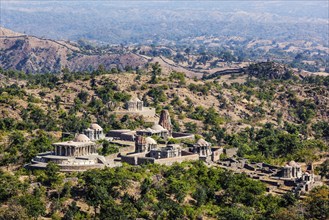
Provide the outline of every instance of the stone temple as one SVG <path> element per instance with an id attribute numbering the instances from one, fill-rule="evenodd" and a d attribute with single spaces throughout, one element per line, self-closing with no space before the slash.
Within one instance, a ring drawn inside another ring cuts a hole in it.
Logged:
<path id="1" fill-rule="evenodd" d="M 67 172 L 78 171 L 84 171 L 88 169 L 97 168 L 103 168 L 106 164 L 106 159 L 102 156 L 98 155 L 97 151 L 97 147 L 96 143 L 91 141 L 87 136 L 83 134 L 79 134 L 71 141 L 61 142 L 52 144 L 55 150 L 51 152 L 39 153 L 36 157 L 32 159 L 31 164 L 28 165 L 28 168 L 33 169 L 45 169 L 48 163 L 52 162 L 59 165 L 61 171 Z"/>
<path id="2" fill-rule="evenodd" d="M 290 161 L 290 162 L 286 164 L 283 168 L 282 177 L 285 178 L 298 178 L 302 177 L 302 173 L 301 166 L 297 163 L 294 161 Z"/>
<path id="3" fill-rule="evenodd" d="M 104 135 L 102 127 L 101 128 L 98 124 L 92 123 L 94 124 L 91 124 L 90 128 L 88 128 L 84 130 L 84 134 L 92 141 L 95 141 L 100 140 L 105 138 L 105 135 Z"/>
<path id="4" fill-rule="evenodd" d="M 131 100 L 126 103 L 126 109 L 129 111 L 142 111 L 143 109 L 143 101 L 142 101 L 136 97 L 136 98 L 131 99 Z"/>
<path id="5" fill-rule="evenodd" d="M 155 108 L 147 107 L 144 106 L 144 102 L 138 98 L 136 97 L 128 101 L 122 109 L 122 107 L 115 110 L 114 112 L 120 115 L 120 114 L 137 115 L 141 115 L 147 118 L 154 118 L 156 115 Z"/>

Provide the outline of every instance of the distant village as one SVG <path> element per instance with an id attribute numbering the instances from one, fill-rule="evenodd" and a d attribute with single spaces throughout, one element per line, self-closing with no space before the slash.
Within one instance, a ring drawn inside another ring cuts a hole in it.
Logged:
<path id="1" fill-rule="evenodd" d="M 50 162 L 57 164 L 62 172 L 68 172 L 85 171 L 90 169 L 121 166 L 123 162 L 131 165 L 156 164 L 171 165 L 178 162 L 202 160 L 209 166 L 216 166 L 230 170 L 235 173 L 245 173 L 251 178 L 260 180 L 266 184 L 268 192 L 279 194 L 283 194 L 290 191 L 301 196 L 313 188 L 322 184 L 320 176 L 314 174 L 312 163 L 303 171 L 301 165 L 293 161 L 288 162 L 285 166 L 281 167 L 263 163 L 251 163 L 246 159 L 237 157 L 238 148 L 224 148 L 220 146 L 213 146 L 208 142 L 202 138 L 196 139 L 195 135 L 190 133 L 174 132 L 169 113 L 167 110 L 162 110 L 160 117 L 156 117 L 155 108 L 144 107 L 143 101 L 137 98 L 134 98 L 126 103 L 125 110 L 121 109 L 117 111 L 118 113 L 139 115 L 152 118 L 158 118 L 159 121 L 149 128 L 138 130 L 111 130 L 105 135 L 102 128 L 98 124 L 94 123 L 80 134 L 76 134 L 74 140 L 56 143 L 53 143 L 54 150 L 50 152 L 42 152 L 32 159 L 31 163 L 25 166 L 29 169 L 45 169 Z M 99 155 L 96 150 L 102 146 L 97 142 L 101 140 L 107 140 L 111 144 L 119 147 L 119 152 L 105 156 Z M 161 143 L 156 142 L 155 137 L 162 139 Z"/>

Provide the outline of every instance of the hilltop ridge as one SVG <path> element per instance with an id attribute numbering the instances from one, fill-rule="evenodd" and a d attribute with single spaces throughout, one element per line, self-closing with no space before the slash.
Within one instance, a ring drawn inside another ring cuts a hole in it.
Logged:
<path id="1" fill-rule="evenodd" d="M 146 64 L 146 59 L 129 52 L 121 54 L 115 53 L 101 55 L 93 54 L 86 50 L 84 51 L 76 44 L 70 42 L 58 41 L 31 36 L 14 32 L 8 29 L 1 27 L 0 36 L 0 65 L 5 69 L 11 69 L 20 70 L 29 73 L 36 73 L 59 72 L 66 67 L 70 70 L 75 71 L 90 71 L 98 68 L 98 66 L 102 64 L 107 69 L 115 68 L 122 69 L 129 67 L 135 68 Z"/>

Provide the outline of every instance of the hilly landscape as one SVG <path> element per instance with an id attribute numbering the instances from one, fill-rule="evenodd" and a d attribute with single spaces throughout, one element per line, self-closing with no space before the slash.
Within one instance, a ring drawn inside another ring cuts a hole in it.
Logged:
<path id="1" fill-rule="evenodd" d="M 317 197 L 328 192 L 328 188 L 321 188 L 304 198 L 306 202 L 300 202 L 291 194 L 280 197 L 265 193 L 263 185 L 242 175 L 234 174 L 229 181 L 230 186 L 218 179 L 211 185 L 208 179 L 207 184 L 216 194 L 209 194 L 207 201 L 195 204 L 200 199 L 197 195 L 204 186 L 202 180 L 184 185 L 193 172 L 206 172 L 207 177 L 226 178 L 230 174 L 215 168 L 208 168 L 203 164 L 185 163 L 171 167 L 150 165 L 139 168 L 127 166 L 77 174 L 64 175 L 56 171 L 36 172 L 31 174 L 21 167 L 38 153 L 52 148 L 51 143 L 61 140 L 62 132 L 81 131 L 93 122 L 97 122 L 107 132 L 112 129 L 128 129 L 145 128 L 154 122 L 142 117 L 116 114 L 115 109 L 122 108 L 131 97 L 139 97 L 148 106 L 155 107 L 158 114 L 162 109 L 169 109 L 174 130 L 182 132 L 190 132 L 203 137 L 212 144 L 227 148 L 237 147 L 239 156 L 255 162 L 265 161 L 272 164 L 281 165 L 290 160 L 297 160 L 304 168 L 311 160 L 315 167 L 315 172 L 323 175 L 325 184 L 327 180 L 321 168 L 328 157 L 329 76 L 300 75 L 284 65 L 270 62 L 249 65 L 244 73 L 221 75 L 206 79 L 189 78 L 180 72 L 162 70 L 160 63 L 150 63 L 149 67 L 134 71 L 115 73 L 101 69 L 88 73 L 73 73 L 27 75 L 21 72 L 1 70 L 0 108 L 1 114 L 0 128 L 1 164 L 4 171 L 1 175 L 6 184 L 0 186 L 1 190 L 8 189 L 10 182 L 13 193 L 4 193 L 3 201 L 10 207 L 2 206 L 0 216 L 14 216 L 18 219 L 41 215 L 50 218 L 67 218 L 71 215 L 88 219 L 95 215 L 104 220 L 110 215 L 117 219 L 143 217 L 154 219 L 158 216 L 171 219 L 188 217 L 194 219 L 200 216 L 212 219 L 232 219 L 226 216 L 239 216 L 243 219 L 266 216 L 272 219 L 279 219 L 288 215 L 297 216 L 301 215 L 297 208 L 304 204 L 306 210 L 310 210 L 318 199 L 327 199 Z M 121 187 L 108 189 L 110 201 L 121 201 L 115 206 L 100 202 L 100 213 L 94 212 L 92 208 L 95 195 L 84 194 L 85 190 L 92 192 L 92 186 L 97 191 L 103 187 L 109 187 L 113 185 Z M 34 190 L 30 200 L 42 198 L 39 203 L 31 204 L 33 210 L 38 206 L 39 210 L 32 213 L 23 203 L 28 195 L 21 189 L 33 187 L 35 182 L 43 185 L 47 194 Z M 277 207 L 273 210 L 261 209 L 258 202 L 247 202 L 246 196 L 255 196 L 252 189 L 257 189 L 257 198 L 271 201 Z M 245 209 L 238 211 L 228 205 L 219 204 L 215 198 L 232 200 L 232 196 L 237 199 L 225 204 L 238 204 Z M 322 212 L 306 211 L 304 216 L 321 216 L 315 219 L 325 219 Z M 157 200 L 156 204 L 169 206 L 160 208 L 145 198 L 153 195 Z M 144 181 L 151 181 L 148 187 L 153 190 L 143 195 Z M 234 194 L 217 195 L 222 187 Z M 190 169 L 185 175 L 176 176 L 179 169 Z M 165 197 L 160 193 L 154 193 L 160 189 L 165 190 Z M 193 212 L 185 213 L 189 207 L 196 207 Z M 135 205 L 130 201 L 139 201 L 144 206 Z M 254 186 L 252 187 L 235 189 L 237 183 L 241 187 Z M 289 203 L 284 202 L 289 198 L 294 200 Z M 106 207 L 118 207 L 108 211 Z M 19 172 L 22 180 L 16 179 Z M 180 199 L 170 199 L 172 195 Z M 201 177 L 199 173 L 193 179 Z M 103 182 L 104 178 L 108 178 L 108 182 Z M 171 187 L 178 187 L 175 192 Z M 18 198 L 21 202 L 15 205 Z M 246 193 L 242 197 L 241 190 Z M 70 194 L 65 193 L 69 188 Z M 64 184 L 63 179 L 69 182 Z"/>
<path id="2" fill-rule="evenodd" d="M 22 71 L 26 73 L 60 73 L 65 69 L 75 72 L 91 72 L 101 67 L 107 70 L 119 71 L 143 68 L 149 63 L 153 63 L 158 62 L 168 71 L 174 70 L 180 72 L 185 72 L 188 76 L 201 78 L 204 74 L 208 75 L 225 70 L 231 70 L 239 72 L 239 69 L 245 67 L 252 62 L 256 62 L 273 61 L 286 64 L 300 73 L 305 72 L 312 72 L 321 74 L 325 72 L 329 72 L 327 65 L 329 52 L 327 47 L 311 45 L 311 42 L 303 41 L 291 43 L 282 43 L 274 45 L 272 41 L 267 41 L 253 40 L 242 45 L 236 42 L 243 42 L 243 39 L 233 38 L 219 38 L 199 37 L 192 41 L 193 46 L 119 46 L 97 46 L 88 41 L 59 41 L 21 34 L 2 27 L 0 27 L 0 65 L 5 69 L 9 69 Z"/>
<path id="3" fill-rule="evenodd" d="M 265 220 L 329 220 L 329 56 L 328 1 L 152 1 L 4 1 L 0 4 L 0 220 L 52 219 L 57 220 L 102 219 L 126 219 Z"/>
<path id="4" fill-rule="evenodd" d="M 126 67 L 134 68 L 145 65 L 147 60 L 144 58 L 131 53 L 120 54 L 118 53 L 108 53 L 100 56 L 83 50 L 76 44 L 72 44 L 68 42 L 57 41 L 30 36 L 25 35 L 13 32 L 5 28 L 1 28 L 0 39 L 0 50 L 1 58 L 0 62 L 2 67 L 6 69 L 12 69 L 21 70 L 27 73 L 40 73 L 59 72 L 66 67 L 71 70 L 78 71 L 91 71 L 98 68 L 101 64 L 108 69 L 114 68 L 123 69 Z"/>

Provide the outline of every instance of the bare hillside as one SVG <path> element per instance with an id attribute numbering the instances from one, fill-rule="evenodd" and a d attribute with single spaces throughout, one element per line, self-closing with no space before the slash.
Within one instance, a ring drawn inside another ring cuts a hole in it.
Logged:
<path id="1" fill-rule="evenodd" d="M 30 73 L 60 72 L 64 67 L 68 67 L 72 71 L 81 71 L 97 69 L 101 63 L 107 69 L 116 68 L 123 69 L 129 66 L 130 67 L 134 68 L 142 66 L 146 63 L 146 59 L 142 57 L 128 52 L 124 54 L 110 54 L 96 55 L 88 54 L 80 49 L 80 48 L 67 42 L 57 41 L 19 34 L 7 29 L 1 27 L 0 32 L 0 66 L 5 69 L 15 69 Z"/>

